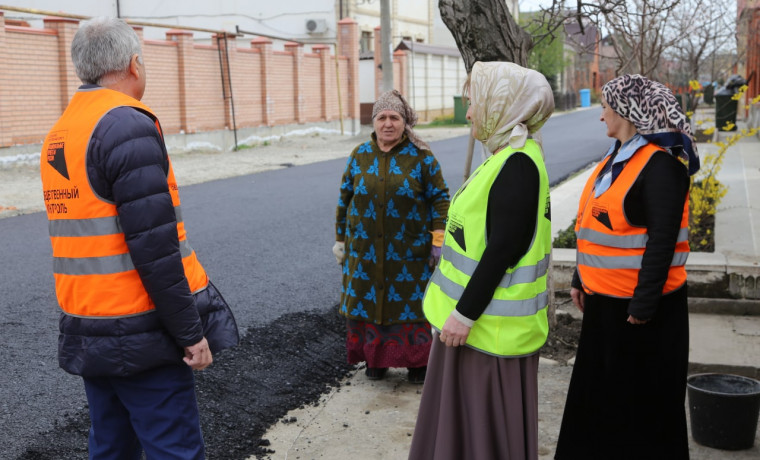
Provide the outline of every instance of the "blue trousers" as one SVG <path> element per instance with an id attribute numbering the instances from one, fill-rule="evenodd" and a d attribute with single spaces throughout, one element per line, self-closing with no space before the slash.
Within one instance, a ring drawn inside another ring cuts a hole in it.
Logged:
<path id="1" fill-rule="evenodd" d="M 147 460 L 201 460 L 205 458 L 205 449 L 199 422 L 199 414 L 194 385 L 193 370 L 181 362 L 176 366 L 158 368 L 128 377 L 83 378 L 88 401 L 91 424 L 89 435 L 89 459 L 94 460 L 139 460 L 144 449 Z"/>

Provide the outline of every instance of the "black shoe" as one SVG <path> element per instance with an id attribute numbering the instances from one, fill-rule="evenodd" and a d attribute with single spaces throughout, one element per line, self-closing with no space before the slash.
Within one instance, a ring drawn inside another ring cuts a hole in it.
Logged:
<path id="1" fill-rule="evenodd" d="M 368 380 L 382 380 L 387 372 L 388 368 L 374 368 L 366 367 L 365 374 Z"/>
<path id="2" fill-rule="evenodd" d="M 408 368 L 408 381 L 413 384 L 423 384 L 425 380 L 427 367 L 423 365 L 423 367 L 412 368 Z"/>

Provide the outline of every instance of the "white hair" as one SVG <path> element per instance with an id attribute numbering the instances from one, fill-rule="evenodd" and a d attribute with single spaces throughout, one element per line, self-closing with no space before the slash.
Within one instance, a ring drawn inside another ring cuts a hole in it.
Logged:
<path id="1" fill-rule="evenodd" d="M 131 58 L 137 53 L 139 62 L 142 62 L 140 40 L 135 31 L 123 19 L 106 17 L 99 17 L 82 22 L 71 44 L 71 56 L 77 75 L 84 84 L 97 84 L 103 86 L 106 82 L 110 83 L 124 78 L 128 74 Z"/>

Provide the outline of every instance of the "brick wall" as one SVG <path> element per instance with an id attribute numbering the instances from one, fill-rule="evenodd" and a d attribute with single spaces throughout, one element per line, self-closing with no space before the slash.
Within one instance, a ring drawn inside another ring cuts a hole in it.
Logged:
<path id="1" fill-rule="evenodd" d="M 322 122 L 339 120 L 341 112 L 344 120 L 359 120 L 358 71 L 358 26 L 353 20 L 345 19 L 339 22 L 339 44 L 335 45 L 314 45 L 311 53 L 305 52 L 302 44 L 289 43 L 285 51 L 273 51 L 271 41 L 259 38 L 250 41 L 250 48 L 238 47 L 237 36 L 215 37 L 214 45 L 195 45 L 191 32 L 174 30 L 166 31 L 166 40 L 143 40 L 143 52 L 148 81 L 143 101 L 158 114 L 165 134 L 189 133 Z M 80 84 L 71 63 L 69 48 L 79 22 L 71 19 L 45 18 L 43 29 L 5 25 L 4 16 L 0 10 L 0 101 L 0 147 L 41 143 Z M 343 53 L 337 59 L 340 77 L 336 77 L 335 52 Z M 142 38 L 142 28 L 134 27 L 138 34 Z"/>
<path id="2" fill-rule="evenodd" d="M 163 42 L 147 41 L 144 44 L 144 59 L 148 82 L 143 100 L 146 104 L 157 111 L 163 130 L 168 133 L 179 132 L 182 126 L 181 107 L 177 102 L 180 97 L 180 86 L 174 83 L 178 72 L 179 64 L 177 57 L 177 43 L 169 41 Z"/>
<path id="3" fill-rule="evenodd" d="M 47 131 L 55 122 L 63 109 L 64 89 L 58 77 L 60 69 L 57 31 L 52 29 L 33 29 L 26 27 L 4 26 L 0 21 L 0 44 L 3 50 L 0 66 L 0 146 L 42 142 Z"/>

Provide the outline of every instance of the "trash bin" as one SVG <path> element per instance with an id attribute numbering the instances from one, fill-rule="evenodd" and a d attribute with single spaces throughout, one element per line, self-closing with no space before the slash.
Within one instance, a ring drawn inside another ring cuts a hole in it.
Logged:
<path id="1" fill-rule="evenodd" d="M 735 93 L 724 88 L 715 93 L 715 113 L 716 121 L 715 128 L 721 131 L 736 131 L 736 126 L 735 126 L 738 107 L 738 101 L 733 99 Z M 726 123 L 735 124 L 730 130 L 726 130 L 725 127 Z"/>
<path id="2" fill-rule="evenodd" d="M 714 86 L 711 84 L 705 84 L 703 90 L 703 101 L 707 104 L 712 105 L 714 101 L 713 99 L 714 97 Z"/>
<path id="3" fill-rule="evenodd" d="M 685 105 L 683 101 L 683 95 L 679 93 L 675 95 L 676 100 L 679 106 L 681 107 L 682 111 L 686 112 Z"/>
<path id="4" fill-rule="evenodd" d="M 580 98 L 580 106 L 583 107 L 591 107 L 590 90 L 588 89 L 581 89 L 579 90 Z"/>
<path id="5" fill-rule="evenodd" d="M 728 374 L 698 374 L 687 377 L 687 388 L 692 437 L 699 444 L 713 448 L 727 450 L 740 450 L 753 448 L 760 409 L 760 382 L 751 378 Z"/>
<path id="6" fill-rule="evenodd" d="M 468 123 L 466 117 L 466 113 L 469 107 L 469 103 L 463 103 L 462 96 L 460 95 L 454 95 L 454 122 L 457 123 L 464 124 Z"/>
<path id="7" fill-rule="evenodd" d="M 733 99 L 733 97 L 741 86 L 747 83 L 740 75 L 733 75 L 728 79 L 723 87 L 715 93 L 716 121 L 716 129 L 723 131 L 736 131 L 735 125 L 738 107 L 738 101 Z M 728 122 L 734 125 L 731 129 L 727 130 L 723 128 Z"/>

